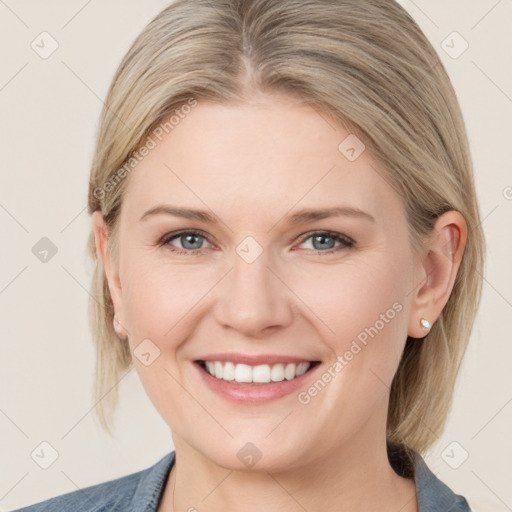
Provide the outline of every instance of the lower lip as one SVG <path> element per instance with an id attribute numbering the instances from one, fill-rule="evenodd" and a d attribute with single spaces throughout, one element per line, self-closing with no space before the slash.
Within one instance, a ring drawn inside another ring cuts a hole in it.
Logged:
<path id="1" fill-rule="evenodd" d="M 217 378 L 212 376 L 203 369 L 198 362 L 194 362 L 194 365 L 209 388 L 217 394 L 229 400 L 241 403 L 247 403 L 251 404 L 267 402 L 278 399 L 295 391 L 305 384 L 321 365 L 317 364 L 302 375 L 291 380 L 285 380 L 278 382 L 252 384 L 248 383 L 242 384 Z"/>

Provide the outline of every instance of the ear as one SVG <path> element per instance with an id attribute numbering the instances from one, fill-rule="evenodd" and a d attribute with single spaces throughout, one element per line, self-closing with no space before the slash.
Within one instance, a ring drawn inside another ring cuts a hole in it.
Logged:
<path id="1" fill-rule="evenodd" d="M 108 243 L 108 228 L 105 223 L 102 215 L 100 211 L 95 211 L 92 215 L 92 222 L 96 248 L 96 252 L 102 263 L 114 308 L 115 314 L 118 321 L 117 328 L 118 333 L 122 335 L 126 335 L 126 330 L 122 327 L 124 323 L 124 318 L 122 308 L 122 292 L 118 266 L 112 257 Z"/>
<path id="2" fill-rule="evenodd" d="M 423 328 L 420 322 L 423 317 L 432 324 L 439 317 L 451 294 L 457 273 L 459 269 L 467 239 L 467 225 L 463 217 L 459 212 L 451 210 L 438 217 L 431 236 L 426 240 L 422 260 L 419 264 L 415 280 L 418 284 L 414 290 L 408 328 L 408 335 L 415 338 L 421 338 L 428 334 L 428 329 Z"/>

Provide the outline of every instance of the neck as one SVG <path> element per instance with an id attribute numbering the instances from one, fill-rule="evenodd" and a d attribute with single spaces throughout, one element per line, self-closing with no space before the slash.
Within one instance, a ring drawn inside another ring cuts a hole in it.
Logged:
<path id="1" fill-rule="evenodd" d="M 322 454 L 305 454 L 303 464 L 281 471 L 255 471 L 256 467 L 250 472 L 227 469 L 216 464 L 194 449 L 178 436 L 173 434 L 176 453 L 176 461 L 169 478 L 159 512 L 206 509 L 210 512 L 228 512 L 242 510 L 249 512 L 265 510 L 270 512 L 316 510 L 327 512 L 360 512 L 377 509 L 381 512 L 418 512 L 414 480 L 402 478 L 395 473 L 388 460 L 385 440 L 374 438 L 372 442 L 352 439 L 346 444 Z M 172 489 L 176 482 L 175 496 Z"/>

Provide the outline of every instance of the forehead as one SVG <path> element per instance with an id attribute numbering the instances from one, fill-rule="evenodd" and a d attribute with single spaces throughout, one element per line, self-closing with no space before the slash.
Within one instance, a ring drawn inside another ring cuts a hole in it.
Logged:
<path id="1" fill-rule="evenodd" d="M 200 101 L 172 127 L 152 138 L 156 144 L 131 172 L 124 200 L 124 209 L 134 222 L 146 209 L 161 203 L 205 209 L 210 208 L 216 214 L 258 216 L 279 216 L 294 207 L 331 207 L 346 205 L 363 208 L 375 217 L 388 217 L 402 212 L 400 199 L 387 183 L 377 161 L 365 149 L 355 160 L 347 158 L 346 146 L 353 146 L 358 139 L 340 124 L 335 125 L 317 110 L 292 98 L 268 97 L 252 104 L 230 105 Z"/>

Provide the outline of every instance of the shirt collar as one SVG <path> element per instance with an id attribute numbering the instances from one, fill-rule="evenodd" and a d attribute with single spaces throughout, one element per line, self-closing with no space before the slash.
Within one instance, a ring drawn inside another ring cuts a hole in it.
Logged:
<path id="1" fill-rule="evenodd" d="M 436 512 L 440 510 L 445 511 L 462 512 L 466 511 L 470 512 L 470 509 L 464 497 L 455 494 L 448 486 L 438 479 L 434 473 L 430 470 L 421 456 L 415 452 L 415 478 L 418 503 L 418 512 Z"/>
<path id="2" fill-rule="evenodd" d="M 165 483 L 175 461 L 175 451 L 172 451 L 159 460 L 157 463 L 143 471 L 132 500 L 130 511 L 137 512 L 156 512 L 162 494 L 163 494 Z"/>

